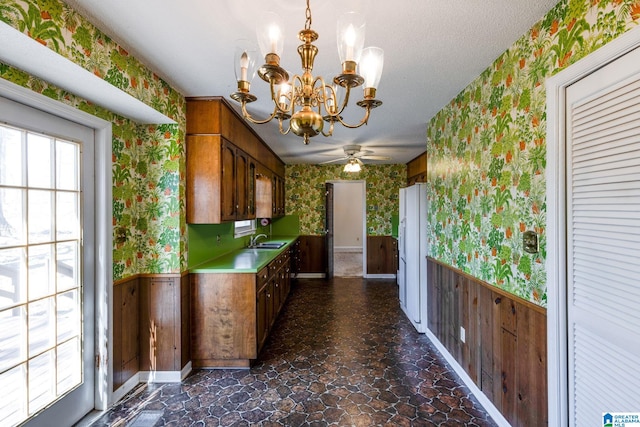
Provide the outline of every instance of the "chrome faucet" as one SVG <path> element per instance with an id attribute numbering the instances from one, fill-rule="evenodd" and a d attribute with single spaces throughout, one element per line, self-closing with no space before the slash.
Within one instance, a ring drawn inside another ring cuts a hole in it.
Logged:
<path id="1" fill-rule="evenodd" d="M 265 237 L 265 238 L 269 237 L 265 234 L 261 234 L 257 235 L 252 235 L 250 239 L 250 242 L 249 247 L 252 248 L 256 246 L 257 242 L 257 240 L 261 237 Z"/>

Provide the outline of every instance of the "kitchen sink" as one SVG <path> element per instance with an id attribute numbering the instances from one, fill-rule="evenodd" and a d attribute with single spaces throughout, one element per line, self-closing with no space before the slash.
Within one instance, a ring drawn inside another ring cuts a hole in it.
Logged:
<path id="1" fill-rule="evenodd" d="M 286 245 L 286 242 L 263 242 L 255 245 L 253 248 L 258 249 L 278 249 Z"/>

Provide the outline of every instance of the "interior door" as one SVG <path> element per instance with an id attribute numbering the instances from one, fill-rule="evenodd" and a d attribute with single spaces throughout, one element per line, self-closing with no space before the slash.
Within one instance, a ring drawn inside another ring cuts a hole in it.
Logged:
<path id="1" fill-rule="evenodd" d="M 567 302 L 568 388 L 569 426 L 601 425 L 604 412 L 637 412 L 640 393 L 640 297 L 640 188 L 640 49 L 636 49 L 567 88 L 566 206 L 567 234 Z"/>
<path id="2" fill-rule="evenodd" d="M 2 394 L 0 401 L 0 425 L 13 426 L 26 422 L 31 426 L 72 425 L 94 408 L 95 377 L 94 356 L 95 297 L 94 292 L 94 173 L 93 130 L 0 97 L 0 242 L 0 387 Z"/>
<path id="3" fill-rule="evenodd" d="M 325 267 L 326 265 L 325 276 L 328 279 L 332 279 L 334 272 L 334 226 L 334 211 L 333 207 L 334 199 L 334 184 L 330 183 L 326 183 L 325 202 L 325 248 L 326 258 Z"/>

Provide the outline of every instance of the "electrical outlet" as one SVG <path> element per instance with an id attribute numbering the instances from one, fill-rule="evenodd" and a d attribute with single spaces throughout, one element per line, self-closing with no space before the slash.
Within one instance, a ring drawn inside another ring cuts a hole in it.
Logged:
<path id="1" fill-rule="evenodd" d="M 462 343 L 465 343 L 466 341 L 466 332 L 464 328 L 464 327 L 461 326 L 460 329 L 460 339 Z"/>

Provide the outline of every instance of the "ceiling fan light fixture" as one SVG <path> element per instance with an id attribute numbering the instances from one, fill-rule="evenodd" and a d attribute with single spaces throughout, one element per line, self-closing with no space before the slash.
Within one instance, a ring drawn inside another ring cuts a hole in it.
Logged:
<path id="1" fill-rule="evenodd" d="M 361 167 L 359 163 L 358 163 L 356 159 L 350 159 L 345 166 L 343 170 L 344 172 L 355 173 L 356 173 L 361 171 Z"/>
<path id="2" fill-rule="evenodd" d="M 312 72 L 315 58 L 318 52 L 317 47 L 313 44 L 319 37 L 318 33 L 311 29 L 312 18 L 309 0 L 306 0 L 306 27 L 297 34 L 302 43 L 297 50 L 301 60 L 303 74 L 290 76 L 279 64 L 283 49 L 283 28 L 281 20 L 274 12 L 267 12 L 256 32 L 265 63 L 257 69 L 260 78 L 269 84 L 274 109 L 270 116 L 262 120 L 252 117 L 246 109 L 246 104 L 257 100 L 256 96 L 250 93 L 250 82 L 253 75 L 250 69 L 251 61 L 255 56 L 249 48 L 238 47 L 240 53 L 236 55 L 235 61 L 236 65 L 237 91 L 231 94 L 231 98 L 240 103 L 244 118 L 254 124 L 266 124 L 276 117 L 280 133 L 287 135 L 291 130 L 295 134 L 304 138 L 304 143 L 308 145 L 310 137 L 321 134 L 327 137 L 332 136 L 334 125 L 337 122 L 348 128 L 357 128 L 367 123 L 372 109 L 381 105 L 382 101 L 375 99 L 377 85 L 381 77 L 383 56 L 382 49 L 374 48 L 375 55 L 370 54 L 371 48 L 364 49 L 365 22 L 363 17 L 359 14 L 351 12 L 343 14 L 339 19 L 337 28 L 338 42 L 338 51 L 341 62 L 341 73 L 328 82 L 321 76 L 313 77 Z M 356 124 L 350 124 L 344 121 L 341 114 L 347 106 L 351 89 L 364 85 L 363 99 L 355 104 L 365 109 L 364 117 Z M 338 86 L 346 91 L 341 101 L 338 95 Z M 323 129 L 323 120 L 329 123 L 328 130 Z M 358 66 L 366 73 L 363 77 L 358 72 Z M 281 90 L 281 85 L 288 85 L 289 91 Z M 360 64 L 361 58 L 364 62 L 364 69 Z M 377 62 L 372 69 L 371 62 Z"/>

